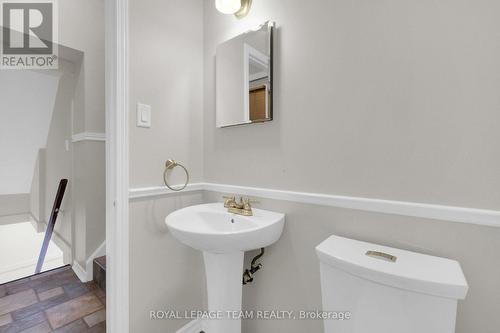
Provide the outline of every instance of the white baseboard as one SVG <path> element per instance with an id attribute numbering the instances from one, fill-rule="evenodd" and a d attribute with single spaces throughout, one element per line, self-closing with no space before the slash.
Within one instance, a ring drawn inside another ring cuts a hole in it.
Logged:
<path id="1" fill-rule="evenodd" d="M 84 283 L 89 281 L 91 280 L 87 280 L 87 274 L 85 270 L 81 266 L 78 262 L 74 262 L 72 266 L 72 268 L 75 273 L 80 280 L 80 281 Z"/>
<path id="2" fill-rule="evenodd" d="M 23 213 L 19 214 L 3 216 L 0 216 L 0 225 L 14 224 L 26 222 L 30 221 L 30 217 L 29 213 Z"/>
<path id="3" fill-rule="evenodd" d="M 88 282 L 93 280 L 93 260 L 98 257 L 102 256 L 106 254 L 106 244 L 104 241 L 90 256 L 87 260 L 84 269 L 76 260 L 73 264 L 72 267 L 75 273 L 82 282 Z"/>
<path id="4" fill-rule="evenodd" d="M 203 323 L 201 319 L 197 319 L 188 323 L 188 324 L 176 331 L 176 333 L 198 333 L 203 330 Z"/>
<path id="5" fill-rule="evenodd" d="M 40 233 L 45 231 L 45 227 L 46 223 L 43 222 L 38 220 L 31 212 L 29 215 L 29 219 L 33 227 L 37 233 Z"/>

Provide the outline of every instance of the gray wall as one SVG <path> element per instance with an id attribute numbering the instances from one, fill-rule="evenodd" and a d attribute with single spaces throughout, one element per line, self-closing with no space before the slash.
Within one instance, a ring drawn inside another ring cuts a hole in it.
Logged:
<path id="1" fill-rule="evenodd" d="M 131 92 L 130 183 L 133 188 L 162 185 L 163 160 L 173 157 L 186 162 L 193 175 L 193 180 L 322 193 L 493 209 L 500 209 L 500 160 L 495 143 L 500 142 L 498 89 L 500 42 L 495 34 L 500 24 L 495 14 L 500 8 L 500 4 L 489 1 L 367 1 L 254 1 L 250 15 L 242 20 L 216 12 L 212 1 L 136 1 L 131 1 Z M 333 233 L 340 235 L 459 260 L 470 285 L 469 297 L 458 306 L 457 333 L 494 333 L 500 325 L 500 320 L 495 311 L 500 305 L 498 254 L 500 230 L 487 227 L 261 199 L 260 207 L 287 213 L 287 221 L 282 239 L 270 248 L 263 259 L 264 269 L 257 275 L 255 284 L 245 287 L 243 300 L 245 309 L 315 309 L 320 307 L 319 268 L 313 247 Z M 183 323 L 176 321 L 149 321 L 148 310 L 197 308 L 204 304 L 202 260 L 199 254 L 175 242 L 163 227 L 163 219 L 171 211 L 194 203 L 219 201 L 221 193 L 206 192 L 201 199 L 197 193 L 132 201 L 130 206 L 131 286 L 131 332 L 173 332 Z M 226 129 L 215 129 L 215 49 L 218 44 L 269 19 L 278 22 L 274 94 L 275 120 L 270 123 Z M 321 332 L 322 324 L 317 321 L 249 321 L 244 323 L 244 332 Z M 135 128 L 135 103 L 139 101 L 153 105 L 153 127 L 148 130 Z M 203 53 L 203 72 L 199 73 L 198 56 Z M 204 5 L 204 17 L 200 18 L 200 6 Z"/>
<path id="2" fill-rule="evenodd" d="M 70 179 L 59 220 L 56 226 L 56 244 L 60 240 L 68 248 L 72 245 L 78 262 L 84 267 L 86 259 L 105 241 L 105 142 L 79 142 L 69 146 L 70 151 L 66 151 L 64 140 L 71 140 L 71 135 L 86 132 L 103 133 L 105 128 L 104 83 L 104 0 L 65 0 L 58 3 L 59 52 L 60 68 L 62 74 L 50 131 L 47 144 L 46 157 L 35 166 L 31 195 L 26 213 L 32 212 L 34 219 L 46 222 L 50 214 L 59 179 L 64 177 Z M 57 75 L 57 71 L 47 71 L 42 74 Z M 0 215 L 3 206 L 0 202 Z M 73 243 L 76 237 L 77 243 Z"/>
<path id="3" fill-rule="evenodd" d="M 75 73 L 75 65 L 65 60 L 60 60 L 59 79 L 59 83 L 47 139 L 42 160 L 44 164 L 41 169 L 43 173 L 39 179 L 44 189 L 43 197 L 40 197 L 40 204 L 45 204 L 41 211 L 44 215 L 40 216 L 39 222 L 46 224 L 49 221 L 60 180 L 65 179 L 69 180 L 68 187 L 65 193 L 63 202 L 61 208 L 62 212 L 59 216 L 55 228 L 55 232 L 66 245 L 66 247 L 71 248 L 72 240 L 72 200 L 71 195 L 73 183 L 72 166 L 72 152 L 70 146 L 66 151 L 65 140 L 71 141 L 72 129 L 72 104 L 75 94 L 75 85 L 77 78 L 77 73 Z"/>
<path id="4" fill-rule="evenodd" d="M 30 200 L 30 214 L 34 224 L 38 230 L 38 225 L 41 221 L 45 215 L 45 186 L 46 188 L 45 179 L 45 164 L 46 166 L 45 157 L 45 148 L 41 148 L 38 152 L 31 185 L 29 198 Z"/>
<path id="5" fill-rule="evenodd" d="M 59 13 L 59 41 L 72 56 L 79 65 L 74 99 L 72 106 L 72 134 L 78 134 L 84 132 L 105 133 L 105 106 L 104 15 L 104 0 L 91 0 L 85 1 L 71 0 L 60 2 L 58 7 Z M 74 241 L 74 258 L 83 268 L 90 255 L 105 241 L 105 142 L 81 141 L 72 144 L 73 162 L 73 173 L 72 192 L 74 228 L 72 232 Z"/>
<path id="6" fill-rule="evenodd" d="M 74 153 L 73 158 L 73 167 L 74 179 L 73 183 L 74 221 L 74 229 L 73 236 L 75 240 L 74 253 L 75 259 L 83 267 L 91 254 L 105 241 L 105 146 L 104 142 L 87 141 L 82 141 L 73 144 Z"/>
<path id="7" fill-rule="evenodd" d="M 203 64 L 202 60 L 203 48 L 202 23 L 202 0 L 172 0 L 168 1 L 154 0 L 141 1 L 130 0 L 130 129 L 130 187 L 163 186 L 163 172 L 167 158 L 173 158 L 184 164 L 190 170 L 192 182 L 202 180 L 203 147 L 202 142 L 203 138 L 202 129 L 203 105 L 202 88 Z M 136 127 L 136 106 L 138 102 L 151 105 L 152 109 L 152 127 L 148 129 Z M 173 174 L 172 184 L 182 183 L 184 179 L 184 174 Z"/>
<path id="8" fill-rule="evenodd" d="M 500 28 L 500 23 L 492 13 L 500 11 L 500 2 L 480 1 L 357 1 L 320 0 L 308 1 L 258 0 L 253 3 L 249 16 L 241 20 L 217 12 L 212 1 L 205 1 L 204 31 L 205 55 L 204 89 L 205 105 L 204 150 L 205 160 L 204 169 L 206 181 L 303 191 L 495 209 L 500 208 L 500 162 L 497 145 L 491 144 L 500 141 L 498 128 L 500 101 L 498 97 L 500 69 L 500 40 L 495 32 Z M 225 129 L 215 129 L 215 51 L 218 44 L 267 20 L 276 20 L 278 27 L 275 51 L 275 122 L 257 125 Z"/>
<path id="9" fill-rule="evenodd" d="M 500 11 L 500 4 L 489 1 L 290 1 L 268 0 L 254 2 L 249 16 L 241 21 L 217 13 L 211 1 L 205 2 L 204 31 L 205 55 L 204 80 L 204 169 L 205 181 L 210 182 L 322 193 L 493 209 L 500 209 L 500 159 L 498 153 L 500 109 L 498 94 L 500 87 L 500 42 L 496 33 L 500 27 L 500 21 L 491 13 Z M 272 308 L 289 309 L 316 308 L 320 306 L 319 273 L 313 247 L 333 233 L 459 260 L 470 283 L 470 294 L 459 306 L 457 332 L 496 332 L 500 326 L 500 320 L 495 310 L 500 306 L 498 245 L 500 241 L 500 229 L 386 215 L 261 199 L 262 207 L 287 213 L 284 237 L 270 249 L 264 260 L 265 269 L 258 275 L 256 284 L 245 289 L 244 304 L 246 309 Z M 274 122 L 227 129 L 215 129 L 214 54 L 218 44 L 267 20 L 275 20 L 278 25 L 275 51 Z M 316 322 L 253 321 L 244 323 L 245 332 L 321 332 L 321 324 Z M 218 201 L 220 194 L 207 194 L 206 201 Z"/>
<path id="10" fill-rule="evenodd" d="M 500 289 L 498 283 L 500 276 L 500 253 L 497 249 L 500 241 L 500 229 L 495 228 L 359 211 L 265 199 L 260 199 L 260 208 L 286 213 L 286 222 L 284 232 L 281 239 L 275 244 L 269 247 L 262 261 L 264 268 L 257 273 L 254 284 L 244 287 L 243 300 L 243 308 L 249 310 L 253 309 L 305 310 L 321 309 L 321 299 L 319 265 L 314 249 L 318 244 L 332 234 L 437 256 L 455 259 L 460 262 L 470 287 L 466 300 L 459 303 L 457 321 L 457 333 L 496 333 L 500 324 L 497 310 L 500 305 Z M 243 322 L 243 332 L 252 333 L 285 332 L 301 333 L 306 332 L 322 333 L 322 321 L 262 321 L 254 320 Z M 210 192 L 205 194 L 205 202 L 213 202 L 220 201 L 221 193 Z M 246 266 L 257 252 L 246 253 Z"/>
<path id="11" fill-rule="evenodd" d="M 8 194 L 0 195 L 0 217 L 4 217 L 21 214 L 28 214 L 30 210 L 30 195 L 22 193 L 20 194 Z"/>
<path id="12" fill-rule="evenodd" d="M 165 161 L 171 157 L 183 163 L 189 169 L 192 181 L 196 182 L 202 179 L 203 148 L 202 141 L 203 92 L 202 87 L 203 67 L 202 0 L 130 0 L 130 184 L 131 188 L 157 186 L 162 186 Z M 149 320 L 149 310 L 200 308 L 203 302 L 204 282 L 201 255 L 193 250 L 181 245 L 169 235 L 164 223 L 165 216 L 175 209 L 202 202 L 202 193 L 134 201 L 130 205 L 130 332 L 172 332 L 184 325 L 187 321 Z M 152 128 L 136 128 L 136 106 L 137 102 L 152 105 Z M 173 185 L 182 182 L 184 175 L 176 173 L 170 176 Z"/>
<path id="13" fill-rule="evenodd" d="M 58 21 L 60 44 L 83 52 L 81 71 L 77 85 L 77 95 L 75 99 L 74 130 L 74 134 L 86 131 L 93 132 L 104 132 L 105 126 L 105 120 L 104 103 L 105 95 L 104 78 L 105 74 L 104 51 L 104 0 L 89 0 L 83 1 L 75 0 L 59 1 L 58 7 L 59 13 Z"/>
<path id="14" fill-rule="evenodd" d="M 201 192 L 181 195 L 181 196 L 150 198 L 142 200 L 134 200 L 130 202 L 130 331 L 136 333 L 157 333 L 174 332 L 186 324 L 187 320 L 150 320 L 149 315 L 150 311 L 179 311 L 197 309 L 203 309 L 205 300 L 205 282 L 202 256 L 200 252 L 181 244 L 170 235 L 164 221 L 168 214 L 178 209 L 188 206 L 203 203 L 203 196 Z"/>

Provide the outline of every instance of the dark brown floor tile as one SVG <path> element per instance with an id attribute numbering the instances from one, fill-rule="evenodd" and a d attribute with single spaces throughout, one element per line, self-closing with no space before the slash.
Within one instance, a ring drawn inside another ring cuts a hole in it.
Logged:
<path id="1" fill-rule="evenodd" d="M 6 314 L 13 311 L 26 307 L 38 302 L 35 292 L 31 289 L 25 291 L 11 295 L 5 296 L 0 299 L 0 315 Z"/>
<path id="2" fill-rule="evenodd" d="M 19 333 L 50 333 L 52 330 L 50 326 L 46 321 L 35 326 L 22 331 Z"/>
<path id="3" fill-rule="evenodd" d="M 84 295 L 94 290 L 89 287 L 89 285 L 81 283 L 82 282 L 77 282 L 75 283 L 74 283 L 63 286 L 64 291 L 66 294 L 70 299 L 79 297 L 80 296 Z"/>
<path id="4" fill-rule="evenodd" d="M 53 297 L 58 296 L 64 293 L 64 291 L 62 287 L 55 287 L 57 288 L 50 289 L 46 291 L 40 292 L 38 293 L 38 297 L 40 301 L 44 301 Z"/>
<path id="5" fill-rule="evenodd" d="M 57 296 L 44 301 L 39 302 L 34 304 L 15 311 L 11 313 L 14 320 L 15 321 L 19 320 L 32 315 L 65 302 L 69 300 L 68 296 L 64 294 Z"/>
<path id="6" fill-rule="evenodd" d="M 29 279 L 23 279 L 22 282 L 18 283 L 10 284 L 5 285 L 5 294 L 8 295 L 16 294 L 17 293 L 31 289 L 32 289 L 32 287 Z"/>
<path id="7" fill-rule="evenodd" d="M 106 320 L 106 311 L 107 310 L 103 309 L 89 315 L 84 318 L 84 322 L 90 327 L 94 326 Z"/>
<path id="8" fill-rule="evenodd" d="M 4 284 L 2 285 L 7 288 L 15 286 L 21 284 L 26 283 L 24 282 L 29 281 L 29 277 L 25 278 L 24 278 L 16 280 L 11 282 L 8 282 Z"/>
<path id="9" fill-rule="evenodd" d="M 106 298 L 106 294 L 102 289 L 98 288 L 97 287 L 94 291 L 95 294 L 102 300 Z"/>
<path id="10" fill-rule="evenodd" d="M 71 270 L 71 266 L 63 266 L 63 267 L 52 270 L 47 272 L 43 272 L 39 274 L 31 276 L 30 279 L 31 280 L 45 279 L 51 277 L 52 275 L 59 274 L 65 271 Z"/>
<path id="11" fill-rule="evenodd" d="M 69 277 L 76 276 L 72 269 L 64 269 L 55 273 L 50 272 L 49 274 L 45 274 L 43 273 L 37 276 L 30 279 L 31 281 L 39 283 L 49 281 L 53 279 L 60 279 Z"/>
<path id="12" fill-rule="evenodd" d="M 88 330 L 88 326 L 80 319 L 78 320 L 73 322 L 56 330 L 53 331 L 53 333 L 78 333 L 85 332 Z"/>
<path id="13" fill-rule="evenodd" d="M 29 289 L 34 289 L 38 292 L 42 292 L 60 286 L 67 284 L 74 283 L 79 281 L 78 279 L 72 270 L 64 270 L 57 274 L 51 274 L 47 276 L 43 275 L 36 279 L 28 278 L 18 281 L 14 283 L 9 283 L 4 286 L 7 295 L 17 293 Z"/>
<path id="14" fill-rule="evenodd" d="M 80 332 L 105 333 L 105 292 L 99 289 L 95 283 L 84 284 L 80 282 L 70 267 L 66 266 L 57 270 L 5 284 L 0 286 L 0 311 L 9 311 L 4 314 L 0 313 L 0 333 L 45 333 L 49 332 L 60 333 L 76 333 Z"/>
<path id="15" fill-rule="evenodd" d="M 92 327 L 85 332 L 87 333 L 106 333 L 106 322 L 102 322 Z"/>
<path id="16" fill-rule="evenodd" d="M 86 316 L 105 307 L 95 294 L 89 292 L 89 294 L 76 298 L 48 309 L 45 312 L 49 321 L 53 328 L 59 328 L 73 321 Z"/>
<path id="17" fill-rule="evenodd" d="M 18 321 L 14 321 L 10 324 L 0 327 L 0 333 L 17 333 L 29 328 L 37 325 L 46 321 L 44 313 L 40 312 L 35 314 L 19 320 Z"/>
<path id="18" fill-rule="evenodd" d="M 32 286 L 37 292 L 41 292 L 55 288 L 75 283 L 79 283 L 80 281 L 75 274 L 71 271 L 67 272 L 64 272 L 60 275 L 54 276 L 50 279 L 46 280 L 38 280 L 32 281 Z"/>
<path id="19" fill-rule="evenodd" d="M 85 284 L 88 286 L 91 291 L 94 291 L 100 288 L 99 287 L 94 281 L 92 281 Z"/>

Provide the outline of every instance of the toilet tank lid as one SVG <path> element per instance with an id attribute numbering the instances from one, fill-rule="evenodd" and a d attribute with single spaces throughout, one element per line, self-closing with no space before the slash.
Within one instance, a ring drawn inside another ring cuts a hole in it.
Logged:
<path id="1" fill-rule="evenodd" d="M 374 244 L 350 239 L 332 235 L 315 248 L 320 261 L 325 264 L 335 267 L 358 277 L 389 286 L 430 295 L 454 299 L 464 299 L 468 290 L 468 285 L 459 263 L 457 261 Z"/>

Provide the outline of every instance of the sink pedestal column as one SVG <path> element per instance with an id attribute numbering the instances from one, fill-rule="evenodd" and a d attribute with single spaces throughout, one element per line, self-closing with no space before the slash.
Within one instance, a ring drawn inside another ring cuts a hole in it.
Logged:
<path id="1" fill-rule="evenodd" d="M 208 303 L 208 310 L 213 313 L 220 313 L 223 319 L 213 319 L 205 321 L 206 333 L 241 333 L 241 319 L 233 319 L 227 311 L 241 311 L 242 297 L 242 280 L 244 252 L 218 253 L 203 252 L 206 272 Z"/>

